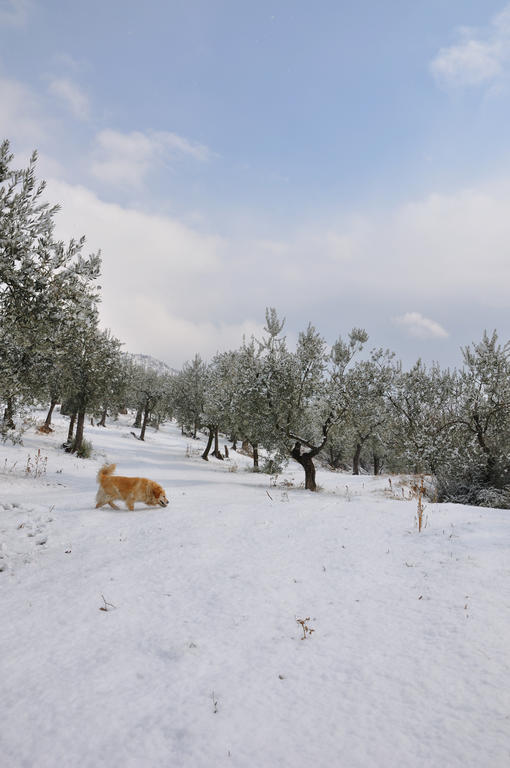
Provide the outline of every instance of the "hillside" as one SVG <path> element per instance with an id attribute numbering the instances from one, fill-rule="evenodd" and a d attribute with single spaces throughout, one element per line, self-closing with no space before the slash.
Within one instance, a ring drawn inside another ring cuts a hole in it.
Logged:
<path id="1" fill-rule="evenodd" d="M 88 426 L 87 435 L 96 450 L 91 460 L 80 460 L 61 451 L 68 423 L 57 414 L 54 434 L 46 436 L 29 429 L 22 446 L 0 445 L 0 569 L 0 608 L 3 619 L 0 635 L 0 753 L 5 767 L 130 768 L 305 767 L 379 768 L 384 767 L 506 768 L 510 761 L 510 619 L 509 512 L 428 502 L 426 528 L 419 534 L 415 526 L 416 502 L 398 478 L 362 477 L 318 471 L 319 494 L 301 490 L 302 470 L 294 464 L 275 482 L 249 471 L 249 459 L 232 451 L 230 461 L 200 460 L 200 442 L 183 438 L 173 424 L 148 433 L 145 444 L 132 438 L 129 418 L 104 428 Z M 171 502 L 166 509 L 136 506 L 135 512 L 95 509 L 96 472 L 104 461 L 116 462 L 118 474 L 147 476 L 163 484 Z"/>

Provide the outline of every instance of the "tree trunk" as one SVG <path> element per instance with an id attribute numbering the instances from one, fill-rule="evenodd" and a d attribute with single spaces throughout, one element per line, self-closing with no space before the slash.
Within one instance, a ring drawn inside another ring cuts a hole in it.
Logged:
<path id="1" fill-rule="evenodd" d="M 341 466 L 343 458 L 342 451 L 335 451 L 333 447 L 330 447 L 328 451 L 328 463 L 333 469 L 337 469 Z"/>
<path id="2" fill-rule="evenodd" d="M 208 441 L 205 449 L 201 457 L 206 461 L 208 461 L 208 457 L 212 444 L 214 437 L 215 428 L 213 425 L 209 425 L 211 426 L 208 426 L 209 432 Z"/>
<path id="3" fill-rule="evenodd" d="M 75 425 L 77 413 L 73 412 L 70 416 L 70 420 L 66 444 L 68 446 L 67 450 L 70 451 L 72 445 Z"/>
<path id="4" fill-rule="evenodd" d="M 237 437 L 235 434 L 231 436 L 232 448 L 232 450 L 237 451 Z"/>
<path id="5" fill-rule="evenodd" d="M 382 461 L 380 456 L 374 452 L 373 455 L 373 465 L 374 475 L 378 475 L 381 471 Z"/>
<path id="6" fill-rule="evenodd" d="M 259 467 L 259 461 L 258 444 L 253 444 L 252 442 L 253 456 L 253 465 L 254 469 L 258 469 Z"/>
<path id="7" fill-rule="evenodd" d="M 316 483 L 315 481 L 316 471 L 313 460 L 314 453 L 310 452 L 301 453 L 301 444 L 297 441 L 291 452 L 291 456 L 302 466 L 305 472 L 305 490 L 316 491 L 317 489 Z"/>
<path id="8" fill-rule="evenodd" d="M 54 408 L 58 401 L 55 399 L 51 399 L 49 410 L 46 417 L 44 426 L 49 427 L 47 428 L 51 427 L 52 416 Z"/>
<path id="9" fill-rule="evenodd" d="M 228 459 L 229 457 L 229 450 L 227 445 L 224 446 L 224 450 L 225 458 Z"/>
<path id="10" fill-rule="evenodd" d="M 98 426 L 106 427 L 107 408 L 105 408 L 102 413 L 100 421 L 98 422 Z"/>
<path id="11" fill-rule="evenodd" d="M 138 407 L 133 427 L 136 428 L 141 428 L 142 424 L 143 405 Z"/>
<path id="12" fill-rule="evenodd" d="M 81 409 L 78 413 L 76 425 L 76 433 L 71 452 L 77 453 L 81 450 L 83 441 L 84 433 L 85 411 Z"/>
<path id="13" fill-rule="evenodd" d="M 223 460 L 223 456 L 221 453 L 219 446 L 219 427 L 216 427 L 214 431 L 214 450 L 212 453 L 213 457 L 214 456 L 218 459 Z"/>
<path id="14" fill-rule="evenodd" d="M 14 415 L 14 399 L 12 396 L 7 398 L 6 407 L 4 411 L 3 420 L 3 425 L 2 425 L 4 429 L 15 429 L 15 425 L 13 417 Z"/>
<path id="15" fill-rule="evenodd" d="M 149 417 L 149 407 L 150 406 L 146 405 L 143 414 L 143 421 L 139 438 L 142 441 L 144 441 L 145 434 L 148 421 Z"/>
<path id="16" fill-rule="evenodd" d="M 352 475 L 360 475 L 360 459 L 362 447 L 362 443 L 358 442 L 356 445 L 355 452 L 353 458 L 353 466 Z"/>

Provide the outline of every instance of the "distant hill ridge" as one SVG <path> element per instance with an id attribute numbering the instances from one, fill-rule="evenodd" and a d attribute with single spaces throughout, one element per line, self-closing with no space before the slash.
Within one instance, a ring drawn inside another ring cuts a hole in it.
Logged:
<path id="1" fill-rule="evenodd" d="M 164 362 L 146 354 L 136 353 L 125 353 L 128 358 L 136 364 L 141 366 L 147 370 L 152 370 L 160 374 L 174 375 L 179 372 L 175 369 L 170 367 Z"/>

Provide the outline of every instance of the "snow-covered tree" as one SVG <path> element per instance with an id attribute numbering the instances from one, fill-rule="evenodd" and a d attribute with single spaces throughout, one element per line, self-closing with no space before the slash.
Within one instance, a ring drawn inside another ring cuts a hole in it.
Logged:
<path id="1" fill-rule="evenodd" d="M 157 415 L 157 425 L 171 409 L 172 377 L 149 366 L 132 363 L 129 375 L 128 391 L 129 391 L 129 404 L 137 410 L 137 416 L 134 427 L 140 428 L 139 440 L 144 441 L 147 427 L 151 418 Z"/>
<path id="2" fill-rule="evenodd" d="M 92 302 L 97 301 L 97 290 L 93 284 L 99 275 L 100 263 L 99 254 L 83 257 L 84 238 L 66 244 L 54 239 L 54 218 L 59 208 L 42 201 L 46 183 L 36 181 L 37 153 L 33 154 L 27 168 L 19 170 L 11 169 L 13 157 L 9 149 L 9 143 L 5 140 L 0 146 L 0 395 L 6 405 L 4 424 L 11 423 L 16 399 L 28 400 L 41 395 L 41 383 L 45 381 L 52 366 L 52 359 L 64 319 L 74 308 L 75 302 L 86 296 Z"/>
<path id="3" fill-rule="evenodd" d="M 80 454 L 82 448 L 85 418 L 87 413 L 93 413 L 103 408 L 112 393 L 112 383 L 116 380 L 117 370 L 120 366 L 120 342 L 107 331 L 101 331 L 98 326 L 97 309 L 95 305 L 82 301 L 76 314 L 74 323 L 67 326 L 68 334 L 61 363 L 63 375 L 62 382 L 63 404 L 62 411 L 68 413 L 71 419 L 68 441 L 68 450 Z M 73 429 L 76 425 L 76 432 L 73 439 Z"/>
<path id="4" fill-rule="evenodd" d="M 206 385 L 207 365 L 197 353 L 193 360 L 185 362 L 181 370 L 174 377 L 172 389 L 172 403 L 175 417 L 183 432 L 190 432 L 193 438 L 197 437 L 198 430 L 202 427 L 203 422 L 204 402 Z"/>
<path id="5" fill-rule="evenodd" d="M 263 362 L 261 381 L 262 390 L 267 400 L 269 415 L 275 435 L 283 449 L 304 468 L 305 476 L 305 489 L 316 491 L 314 458 L 325 448 L 332 428 L 343 419 L 348 409 L 348 394 L 346 388 L 346 370 L 354 355 L 361 350 L 368 337 L 365 331 L 356 328 L 351 331 L 348 341 L 339 338 L 328 352 L 324 340 L 312 325 L 299 335 L 296 351 L 292 352 L 287 348 L 286 339 L 281 335 L 284 323 L 280 321 L 274 308 L 266 311 L 266 338 L 260 343 Z"/>
<path id="6" fill-rule="evenodd" d="M 510 507 L 510 343 L 500 344 L 495 330 L 490 337 L 485 331 L 480 342 L 463 349 L 464 366 L 460 373 L 460 386 L 457 400 L 456 427 L 453 437 L 453 453 L 438 469 L 438 486 L 440 499 L 493 506 Z"/>
<path id="7" fill-rule="evenodd" d="M 435 363 L 429 369 L 420 360 L 408 371 L 403 371 L 400 364 L 396 365 L 388 395 L 388 399 L 393 409 L 393 416 L 388 425 L 386 441 L 391 447 L 393 469 L 415 472 L 435 472 L 447 458 L 452 448 L 452 439 L 457 419 L 457 406 L 459 394 L 459 382 L 455 372 L 444 371 Z"/>
<path id="8" fill-rule="evenodd" d="M 345 375 L 345 383 L 348 406 L 345 421 L 344 428 L 348 435 L 351 448 L 353 474 L 360 474 L 360 463 L 363 450 L 370 444 L 374 447 L 384 430 L 389 418 L 389 413 L 387 405 L 387 397 L 392 377 L 391 357 L 390 353 L 378 350 L 373 352 L 370 360 L 358 361 Z"/>
<path id="9" fill-rule="evenodd" d="M 264 379 L 264 359 L 260 349 L 253 339 L 248 343 L 244 342 L 237 354 L 237 365 L 235 378 L 236 388 L 236 396 L 233 401 L 233 410 L 236 435 L 242 439 L 243 443 L 251 448 L 255 471 L 259 466 L 259 448 L 263 447 L 270 454 L 265 465 L 269 470 L 279 463 L 278 448 L 278 440 L 276 436 L 268 399 L 263 385 Z"/>

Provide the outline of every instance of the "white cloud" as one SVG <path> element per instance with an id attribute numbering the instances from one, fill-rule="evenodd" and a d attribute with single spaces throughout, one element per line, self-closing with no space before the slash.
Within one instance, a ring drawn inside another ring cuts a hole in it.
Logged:
<path id="1" fill-rule="evenodd" d="M 37 96 L 32 90 L 16 80 L 0 76 L 0 137 L 9 139 L 16 142 L 17 147 L 30 151 L 37 147 L 51 131 L 52 122 L 45 116 L 44 111 Z"/>
<path id="2" fill-rule="evenodd" d="M 56 218 L 56 235 L 65 240 L 85 234 L 87 238 L 86 252 L 102 250 L 102 297 L 101 312 L 103 324 L 127 344 L 128 350 L 150 353 L 178 366 L 197 350 L 202 354 L 213 354 L 215 346 L 234 338 L 234 331 L 250 330 L 251 326 L 241 321 L 231 325 L 215 320 L 214 305 L 223 298 L 213 287 L 217 276 L 224 277 L 222 258 L 226 243 L 219 236 L 202 234 L 169 217 L 153 215 L 104 202 L 84 187 L 73 186 L 61 181 L 49 180 L 47 194 L 50 201 L 62 203 L 62 209 Z"/>
<path id="3" fill-rule="evenodd" d="M 425 317 L 417 312 L 409 312 L 401 316 L 394 318 L 394 322 L 405 329 L 410 337 L 421 339 L 446 338 L 450 334 L 437 322 Z"/>
<path id="4" fill-rule="evenodd" d="M 183 362 L 192 358 L 197 351 L 204 359 L 209 360 L 218 352 L 239 348 L 244 335 L 248 340 L 253 335 L 260 339 L 263 334 L 263 324 L 258 324 L 250 320 L 231 323 L 198 320 L 191 317 L 185 317 L 172 313 L 171 306 L 155 302 L 149 295 L 135 297 L 132 306 L 132 310 L 127 317 L 123 330 L 125 334 L 123 341 L 129 340 L 129 351 L 133 351 L 145 353 L 149 350 L 157 359 L 168 360 L 175 368 L 180 368 Z"/>
<path id="5" fill-rule="evenodd" d="M 161 161 L 173 161 L 180 157 L 188 157 L 201 162 L 207 161 L 214 155 L 206 146 L 189 140 L 170 132 L 138 132 L 123 133 L 113 130 L 103 130 L 96 136 L 95 158 L 91 167 L 92 174 L 102 181 L 113 185 L 124 184 L 139 186 L 151 168 Z"/>
<path id="6" fill-rule="evenodd" d="M 65 240 L 86 233 L 90 250 L 102 249 L 103 260 L 101 320 L 132 350 L 154 354 L 177 368 L 197 351 L 208 358 L 218 349 L 238 346 L 243 333 L 261 335 L 265 306 L 275 306 L 282 315 L 292 316 L 297 330 L 311 320 L 321 331 L 328 322 L 333 335 L 357 324 L 376 330 L 391 315 L 398 315 L 395 325 L 415 339 L 447 339 L 447 325 L 459 325 L 459 311 L 484 318 L 495 309 L 509 307 L 510 261 L 510 185 L 459 191 L 451 195 L 435 195 L 386 211 L 347 221 L 331 222 L 322 230 L 295 232 L 292 237 L 263 241 L 248 229 L 237 239 L 205 234 L 169 216 L 158 216 L 104 202 L 86 188 L 55 181 L 48 185 L 48 198 L 63 205 L 57 217 L 57 235 Z M 420 307 L 422 313 L 406 311 L 412 305 Z M 440 310 L 443 324 L 433 319 Z"/>
<path id="7" fill-rule="evenodd" d="M 169 216 L 151 214 L 105 202 L 87 188 L 62 182 L 64 174 L 77 174 L 76 168 L 62 158 L 63 171 L 51 158 L 62 127 L 47 117 L 43 96 L 13 80 L 0 77 L 0 136 L 15 138 L 16 166 L 20 167 L 24 150 L 42 149 L 38 176 L 60 178 L 49 185 L 48 198 L 63 205 L 57 219 L 57 234 L 65 239 L 86 233 L 90 249 L 103 251 L 103 322 L 133 350 L 156 353 L 176 366 L 196 351 L 211 355 L 227 338 L 238 344 L 249 317 L 262 323 L 265 306 L 275 306 L 294 323 L 293 332 L 312 320 L 322 330 L 327 323 L 334 333 L 347 330 L 352 323 L 378 329 L 391 316 L 404 317 L 409 307 L 419 307 L 423 315 L 409 319 L 401 327 L 440 338 L 441 328 L 428 319 L 440 316 L 446 328 L 459 327 L 459 312 L 480 317 L 481 329 L 491 323 L 491 313 L 504 311 L 509 305 L 510 265 L 510 183 L 480 185 L 450 194 L 435 194 L 386 210 L 327 220 L 292 232 L 264 233 L 247 216 L 233 228 L 238 234 L 221 237 L 184 222 Z M 102 131 L 96 170 L 112 180 L 138 185 L 160 157 L 207 159 L 210 151 L 173 134 Z"/>
<path id="8" fill-rule="evenodd" d="M 49 84 L 49 92 L 59 98 L 76 118 L 80 120 L 86 120 L 89 116 L 89 101 L 87 96 L 81 88 L 68 77 L 53 78 Z"/>
<path id="9" fill-rule="evenodd" d="M 510 5 L 507 5 L 502 12 L 493 18 L 488 28 L 484 30 L 465 28 L 460 29 L 458 33 L 459 40 L 456 44 L 441 49 L 430 64 L 431 71 L 438 81 L 449 86 L 474 86 L 492 82 L 504 72 L 510 61 Z"/>
<path id="10" fill-rule="evenodd" d="M 0 0 L 0 26 L 21 26 L 26 23 L 32 4 L 29 0 Z"/>

